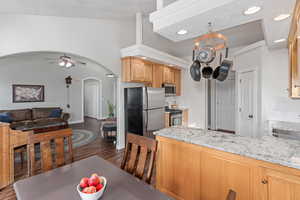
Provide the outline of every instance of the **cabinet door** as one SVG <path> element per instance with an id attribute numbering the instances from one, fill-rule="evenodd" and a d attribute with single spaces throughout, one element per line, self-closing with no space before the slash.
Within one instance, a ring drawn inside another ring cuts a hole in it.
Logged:
<path id="1" fill-rule="evenodd" d="M 201 199 L 206 200 L 225 200 L 228 193 L 230 189 L 237 193 L 237 200 L 251 200 L 251 168 L 246 164 L 229 160 L 226 160 L 216 155 L 205 152 L 203 152 L 201 156 Z"/>
<path id="2" fill-rule="evenodd" d="M 134 81 L 139 82 L 144 82 L 145 78 L 145 70 L 146 72 L 145 68 L 144 63 L 142 60 L 134 58 L 132 58 L 131 63 L 131 81 L 134 82 Z"/>
<path id="3" fill-rule="evenodd" d="M 154 79 L 153 77 L 152 87 L 157 88 L 161 88 L 163 83 L 163 75 L 164 71 L 163 70 L 164 66 L 163 65 L 155 64 L 153 66 L 153 75 Z"/>
<path id="4" fill-rule="evenodd" d="M 165 83 L 174 84 L 175 80 L 174 82 L 175 78 L 175 74 L 174 69 L 173 71 L 170 67 L 164 66 L 163 81 Z"/>
<path id="5" fill-rule="evenodd" d="M 176 96 L 181 96 L 181 70 L 177 69 L 173 69 L 174 73 L 174 80 L 176 87 Z"/>
<path id="6" fill-rule="evenodd" d="M 153 79 L 153 67 L 152 63 L 148 62 L 144 62 L 145 71 L 145 75 L 144 82 L 151 83 Z"/>
<path id="7" fill-rule="evenodd" d="M 122 81 L 125 82 L 130 82 L 131 80 L 131 58 L 129 57 L 125 57 L 127 58 L 123 58 L 122 61 Z"/>
<path id="8" fill-rule="evenodd" d="M 263 177 L 261 181 L 261 188 L 265 191 L 261 192 L 264 194 L 264 200 L 299 200 L 300 198 L 300 177 L 291 175 L 284 174 L 274 170 L 264 169 L 263 170 Z"/>
<path id="9" fill-rule="evenodd" d="M 159 143 L 157 165 L 157 183 L 156 185 L 159 190 L 166 193 L 171 196 L 177 199 L 188 200 L 200 200 L 200 148 L 196 147 L 192 145 L 168 139 L 168 141 L 164 141 L 160 140 Z"/>

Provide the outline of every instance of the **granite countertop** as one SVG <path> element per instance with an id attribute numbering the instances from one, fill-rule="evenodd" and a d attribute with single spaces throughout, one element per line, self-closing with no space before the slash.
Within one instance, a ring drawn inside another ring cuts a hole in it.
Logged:
<path id="1" fill-rule="evenodd" d="M 154 135 L 161 136 L 185 142 L 219 150 L 252 158 L 258 160 L 266 161 L 268 162 L 298 169 L 300 169 L 300 141 L 294 140 L 284 139 L 278 138 L 271 136 L 264 136 L 260 138 L 253 138 L 236 135 L 214 131 L 206 131 L 202 129 L 191 128 L 183 127 L 173 127 L 167 128 L 155 132 Z"/>

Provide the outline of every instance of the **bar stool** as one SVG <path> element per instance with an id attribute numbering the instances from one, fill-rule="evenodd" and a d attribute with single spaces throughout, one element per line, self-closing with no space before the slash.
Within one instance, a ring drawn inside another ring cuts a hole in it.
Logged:
<path id="1" fill-rule="evenodd" d="M 109 142 L 113 142 L 115 145 L 116 141 L 117 129 L 116 123 L 108 123 L 104 124 L 102 128 L 104 139 Z"/>

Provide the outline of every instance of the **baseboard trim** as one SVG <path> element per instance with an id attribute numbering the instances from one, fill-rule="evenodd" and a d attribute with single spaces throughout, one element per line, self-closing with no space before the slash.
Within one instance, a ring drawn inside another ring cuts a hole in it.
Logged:
<path id="1" fill-rule="evenodd" d="M 75 121 L 70 121 L 69 124 L 73 124 L 84 123 L 84 120 L 79 120 Z"/>

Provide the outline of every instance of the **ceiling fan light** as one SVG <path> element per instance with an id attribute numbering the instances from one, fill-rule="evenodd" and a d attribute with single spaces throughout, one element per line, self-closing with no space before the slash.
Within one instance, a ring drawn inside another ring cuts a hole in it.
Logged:
<path id="1" fill-rule="evenodd" d="M 65 68 L 69 68 L 73 66 L 73 63 L 69 62 L 67 62 L 65 66 L 67 67 Z"/>
<path id="2" fill-rule="evenodd" d="M 66 61 L 62 60 L 60 61 L 59 62 L 59 66 L 64 67 L 66 63 L 64 62 Z"/>

